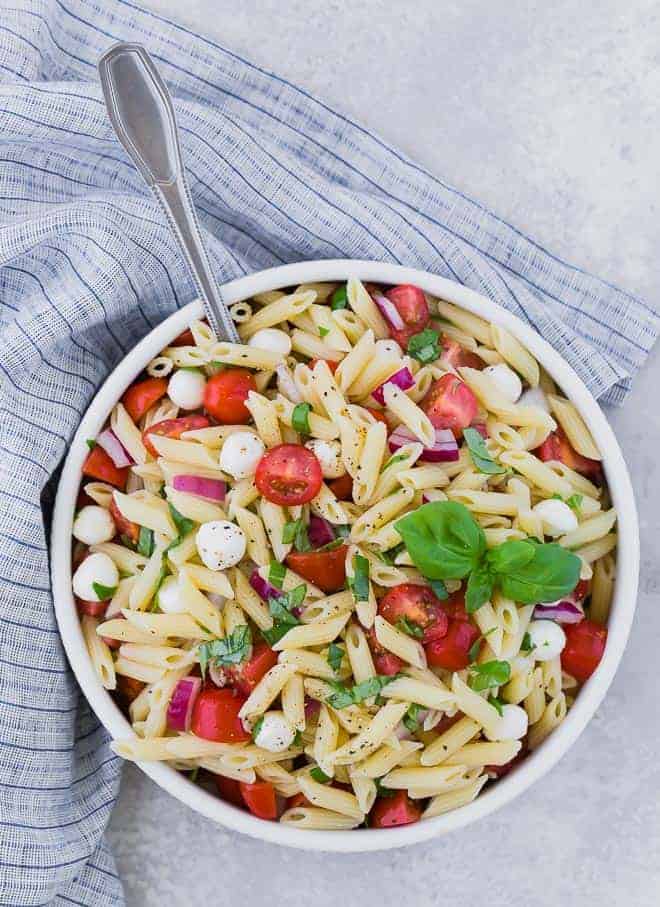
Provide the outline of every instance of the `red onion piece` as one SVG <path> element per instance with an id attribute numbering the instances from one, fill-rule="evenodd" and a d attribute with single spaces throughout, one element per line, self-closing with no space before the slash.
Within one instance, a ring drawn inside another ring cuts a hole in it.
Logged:
<path id="1" fill-rule="evenodd" d="M 311 545 L 315 548 L 321 547 L 334 541 L 335 537 L 333 528 L 331 523 L 325 519 L 311 514 L 308 529 L 308 535 Z"/>
<path id="2" fill-rule="evenodd" d="M 584 619 L 584 613 L 581 606 L 572 600 L 558 600 L 557 602 L 536 605 L 533 615 L 534 619 L 546 619 L 553 620 L 561 624 L 571 624 L 578 623 Z"/>
<path id="3" fill-rule="evenodd" d="M 255 568 L 252 573 L 249 579 L 250 584 L 252 587 L 263 600 L 266 601 L 270 598 L 278 598 L 282 593 L 282 591 L 270 583 L 260 575 L 257 568 Z"/>
<path id="4" fill-rule="evenodd" d="M 305 718 L 308 720 L 314 717 L 319 714 L 320 708 L 320 702 L 316 700 L 306 697 L 305 702 Z"/>
<path id="5" fill-rule="evenodd" d="M 404 367 L 396 372 L 372 392 L 372 396 L 380 405 L 385 405 L 384 394 L 384 389 L 385 385 L 391 383 L 400 389 L 404 391 L 414 386 L 415 382 L 413 375 L 407 367 Z"/>
<path id="6" fill-rule="evenodd" d="M 469 426 L 479 432 L 485 441 L 489 437 L 487 428 L 485 424 L 481 422 L 475 423 Z"/>
<path id="7" fill-rule="evenodd" d="M 404 328 L 405 324 L 394 303 L 386 297 L 380 294 L 374 294 L 372 298 L 390 327 L 396 330 L 400 330 Z"/>
<path id="8" fill-rule="evenodd" d="M 178 681 L 169 704 L 167 712 L 167 724 L 170 729 L 178 731 L 189 731 L 192 713 L 194 704 L 201 687 L 201 678 L 193 676 L 188 676 Z"/>
<path id="9" fill-rule="evenodd" d="M 175 490 L 187 493 L 214 501 L 224 501 L 226 493 L 226 483 L 221 480 L 193 475 L 176 475 L 173 479 L 173 486 Z"/>
<path id="10" fill-rule="evenodd" d="M 451 430 L 435 428 L 435 441 L 431 447 L 424 447 L 419 459 L 428 462 L 451 462 L 459 459 L 459 450 L 457 442 Z M 410 443 L 419 443 L 419 440 L 406 426 L 402 425 L 397 427 L 388 440 L 389 449 L 394 453 L 401 447 Z"/>
<path id="11" fill-rule="evenodd" d="M 128 453 L 114 433 L 110 428 L 107 428 L 99 434 L 96 439 L 96 443 L 106 452 L 113 462 L 116 467 L 121 468 L 127 466 L 133 465 L 135 461 Z"/>

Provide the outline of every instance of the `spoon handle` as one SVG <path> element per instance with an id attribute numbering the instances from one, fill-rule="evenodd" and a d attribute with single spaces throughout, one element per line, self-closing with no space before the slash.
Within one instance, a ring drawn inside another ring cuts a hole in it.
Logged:
<path id="1" fill-rule="evenodd" d="M 223 300 L 212 270 L 187 182 L 182 159 L 175 113 L 169 92 L 146 49 L 137 43 L 117 43 L 102 55 L 98 65 L 101 83 L 109 118 L 119 140 L 159 202 L 183 253 L 205 307 L 210 324 L 220 341 L 240 342 L 234 323 Z"/>

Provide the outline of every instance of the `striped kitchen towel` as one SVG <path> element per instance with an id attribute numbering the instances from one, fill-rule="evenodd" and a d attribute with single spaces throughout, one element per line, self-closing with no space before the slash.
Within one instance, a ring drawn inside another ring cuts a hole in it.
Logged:
<path id="1" fill-rule="evenodd" d="M 121 885 L 103 836 L 119 782 L 120 764 L 108 747 L 108 737 L 76 689 L 59 640 L 49 587 L 47 548 L 48 519 L 55 473 L 84 410 L 107 373 L 150 328 L 194 297 L 194 288 L 158 208 L 115 139 L 107 121 L 96 75 L 96 61 L 117 40 L 141 41 L 148 47 L 174 93 L 192 190 L 217 273 L 224 279 L 298 259 L 352 257 L 403 263 L 452 278 L 488 296 L 531 324 L 569 360 L 596 396 L 609 403 L 621 403 L 658 334 L 658 311 L 635 297 L 561 261 L 521 232 L 361 127 L 298 88 L 207 39 L 123 0 L 5 0 L 0 9 L 0 515 L 0 904 L 81 904 L 99 906 L 122 903 Z"/>

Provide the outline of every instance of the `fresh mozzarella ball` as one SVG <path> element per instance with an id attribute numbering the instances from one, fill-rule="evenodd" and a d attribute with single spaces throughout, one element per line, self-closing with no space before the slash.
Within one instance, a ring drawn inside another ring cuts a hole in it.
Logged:
<path id="1" fill-rule="evenodd" d="M 314 453 L 321 466 L 323 476 L 326 478 L 337 478 L 343 475 L 346 471 L 341 456 L 341 446 L 339 442 L 335 441 L 329 441 L 318 439 L 312 439 L 305 443 L 305 447 Z"/>
<path id="2" fill-rule="evenodd" d="M 111 540 L 116 532 L 114 521 L 110 513 L 106 508 L 95 505 L 87 505 L 81 509 L 75 519 L 73 526 L 73 534 L 76 539 L 88 545 L 99 544 Z"/>
<path id="3" fill-rule="evenodd" d="M 258 464 L 265 451 L 265 446 L 259 437 L 250 431 L 238 431 L 228 436 L 225 441 L 221 450 L 219 461 L 220 468 L 235 479 L 242 479 L 254 474 Z"/>
<path id="4" fill-rule="evenodd" d="M 72 583 L 74 594 L 80 599 L 97 602 L 104 600 L 99 596 L 94 588 L 94 583 L 113 590 L 119 583 L 119 574 L 117 568 L 109 556 L 99 552 L 90 555 L 84 559 L 74 574 Z"/>
<path id="5" fill-rule="evenodd" d="M 394 339 L 384 339 L 376 342 L 375 346 L 376 354 L 379 358 L 386 359 L 398 359 L 402 357 L 403 352 L 399 344 Z"/>
<path id="6" fill-rule="evenodd" d="M 200 372 L 184 368 L 176 371 L 170 378 L 168 384 L 168 396 L 175 405 L 184 410 L 192 410 L 200 408 L 203 404 L 206 384 L 205 376 Z"/>
<path id="7" fill-rule="evenodd" d="M 485 733 L 488 740 L 495 741 L 518 740 L 522 739 L 526 735 L 528 728 L 528 715 L 524 708 L 517 705 L 507 704 L 502 707 L 502 714 L 498 716 L 489 728 Z"/>
<path id="8" fill-rule="evenodd" d="M 185 604 L 182 598 L 179 587 L 178 579 L 173 576 L 168 576 L 164 580 L 159 589 L 157 595 L 157 603 L 161 610 L 166 613 L 179 613 L 185 611 Z"/>
<path id="9" fill-rule="evenodd" d="M 538 502 L 532 509 L 541 519 L 543 530 L 546 535 L 553 537 L 557 537 L 572 531 L 578 528 L 578 520 L 572 509 L 563 501 L 556 499 L 549 499 Z"/>
<path id="10" fill-rule="evenodd" d="M 566 637 L 561 625 L 551 620 L 540 619 L 531 621 L 528 627 L 528 631 L 531 643 L 533 647 L 531 654 L 536 661 L 550 661 L 561 653 L 566 643 Z"/>
<path id="11" fill-rule="evenodd" d="M 246 538 L 240 527 L 228 521 L 218 520 L 205 523 L 199 528 L 196 537 L 196 547 L 205 566 L 212 570 L 224 570 L 239 563 L 246 551 Z"/>
<path id="12" fill-rule="evenodd" d="M 256 332 L 248 341 L 248 345 L 253 347 L 280 354 L 283 358 L 290 354 L 292 347 L 292 343 L 288 334 L 281 330 L 273 328 L 264 328 Z"/>
<path id="13" fill-rule="evenodd" d="M 550 407 L 545 392 L 539 387 L 526 389 L 518 401 L 519 404 L 523 406 L 531 406 L 542 409 L 546 412 L 550 412 Z"/>
<path id="14" fill-rule="evenodd" d="M 254 739 L 257 746 L 274 753 L 282 752 L 292 744 L 295 734 L 294 730 L 288 722 L 281 711 L 269 711 L 264 714 L 262 722 Z"/>
<path id="15" fill-rule="evenodd" d="M 489 366 L 483 370 L 483 374 L 487 375 L 493 382 L 501 394 L 510 402 L 515 403 L 518 401 L 522 393 L 522 383 L 518 375 L 510 367 L 503 363 Z"/>

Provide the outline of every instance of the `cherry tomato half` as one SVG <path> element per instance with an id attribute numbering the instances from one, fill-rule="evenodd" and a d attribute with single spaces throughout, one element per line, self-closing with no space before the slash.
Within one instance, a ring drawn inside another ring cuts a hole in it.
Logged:
<path id="1" fill-rule="evenodd" d="M 320 359 L 318 358 L 314 358 L 309 361 L 308 366 L 312 371 L 316 364 L 321 361 L 325 361 L 327 364 L 332 374 L 334 375 L 338 367 L 339 363 L 338 361 Z"/>
<path id="2" fill-rule="evenodd" d="M 147 450 L 155 457 L 159 456 L 158 452 L 151 442 L 150 435 L 154 434 L 165 437 L 175 439 L 179 439 L 184 432 L 208 427 L 210 423 L 209 419 L 202 415 L 190 415 L 188 416 L 163 420 L 152 425 L 143 432 L 142 439 Z"/>
<path id="3" fill-rule="evenodd" d="M 116 467 L 112 460 L 102 447 L 97 444 L 93 448 L 88 455 L 83 465 L 82 470 L 82 474 L 110 484 L 121 490 L 125 489 L 129 467 Z"/>
<path id="4" fill-rule="evenodd" d="M 478 408 L 478 402 L 472 390 L 463 382 L 451 373 L 447 373 L 433 384 L 422 401 L 421 406 L 428 416 L 433 425 L 437 428 L 451 429 L 455 433 L 471 425 L 477 414 Z"/>
<path id="5" fill-rule="evenodd" d="M 258 781 L 254 783 L 239 782 L 240 790 L 245 803 L 252 814 L 262 819 L 273 820 L 277 818 L 277 805 L 274 786 L 270 782 L 264 781 Z"/>
<path id="6" fill-rule="evenodd" d="M 578 681 L 583 682 L 589 678 L 599 665 L 605 649 L 607 638 L 607 629 L 591 620 L 585 619 L 578 623 L 564 626 L 564 631 L 566 635 L 566 644 L 561 654 L 561 663 L 564 670 Z"/>
<path id="7" fill-rule="evenodd" d="M 302 792 L 300 792 L 288 798 L 286 806 L 287 810 L 289 809 L 306 807 L 313 806 L 310 802 Z"/>
<path id="8" fill-rule="evenodd" d="M 208 687 L 201 692 L 195 702 L 192 715 L 191 729 L 193 733 L 202 738 L 224 743 L 245 742 L 251 739 L 251 735 L 246 731 L 238 714 L 246 699 L 229 689 L 221 689 Z"/>
<path id="9" fill-rule="evenodd" d="M 374 627 L 370 627 L 366 632 L 367 639 L 372 655 L 376 672 L 381 675 L 391 676 L 400 672 L 404 664 L 402 660 L 394 654 L 389 652 L 378 642 Z"/>
<path id="10" fill-rule="evenodd" d="M 258 464 L 255 475 L 255 483 L 261 494 L 268 500 L 276 504 L 287 506 L 301 505 L 312 500 L 320 490 L 323 480 L 321 466 L 313 452 L 299 444 L 283 444 L 272 448 L 265 453 Z"/>
<path id="11" fill-rule="evenodd" d="M 462 586 L 459 590 L 450 594 L 448 598 L 442 601 L 442 605 L 443 609 L 449 618 L 467 621 L 468 615 L 465 606 L 465 588 Z"/>
<path id="12" fill-rule="evenodd" d="M 251 415 L 244 403 L 251 391 L 256 391 L 256 384 L 253 374 L 246 369 L 234 368 L 228 368 L 211 377 L 207 382 L 204 393 L 204 409 L 221 424 L 245 424 L 250 421 Z"/>
<path id="13" fill-rule="evenodd" d="M 442 351 L 441 360 L 443 363 L 456 369 L 463 367 L 468 367 L 480 370 L 484 368 L 486 363 L 475 353 L 462 346 L 456 341 L 442 335 L 441 340 Z"/>
<path id="14" fill-rule="evenodd" d="M 295 572 L 327 593 L 337 592 L 344 588 L 346 575 L 345 568 L 345 562 L 347 551 L 347 545 L 342 545 L 334 550 L 305 552 L 291 552 L 286 559 L 286 564 Z"/>
<path id="15" fill-rule="evenodd" d="M 423 631 L 422 642 L 427 643 L 434 639 L 442 638 L 446 635 L 449 621 L 440 601 L 429 587 L 411 583 L 404 583 L 389 589 L 378 605 L 378 612 L 390 623 L 396 625 L 399 620 L 405 619 Z"/>
<path id="16" fill-rule="evenodd" d="M 138 543 L 140 531 L 140 526 L 124 517 L 112 496 L 109 511 L 115 524 L 117 534 L 121 536 L 125 536 L 130 539 L 133 543 Z"/>
<path id="17" fill-rule="evenodd" d="M 371 407 L 365 407 L 370 414 L 378 421 L 382 422 L 389 429 L 389 425 L 384 411 Z"/>
<path id="18" fill-rule="evenodd" d="M 410 338 L 424 329 L 429 322 L 430 316 L 428 305 L 423 291 L 416 286 L 403 284 L 392 288 L 385 293 L 385 297 L 392 302 L 404 323 L 404 327 L 398 329 L 390 326 L 389 330 L 393 339 L 406 351 Z"/>
<path id="19" fill-rule="evenodd" d="M 400 790 L 390 797 L 378 797 L 369 815 L 369 826 L 375 828 L 386 828 L 413 824 L 421 819 L 421 809 L 408 796 L 405 790 Z"/>
<path id="20" fill-rule="evenodd" d="M 603 478 L 601 462 L 582 456 L 573 448 L 562 429 L 558 427 L 556 431 L 550 433 L 543 443 L 533 453 L 543 461 L 558 460 L 570 468 L 586 476 L 598 484 L 602 482 Z"/>
<path id="21" fill-rule="evenodd" d="M 156 402 L 166 394 L 168 382 L 165 378 L 150 378 L 129 386 L 122 398 L 122 403 L 133 420 L 136 424 Z"/>
<path id="22" fill-rule="evenodd" d="M 527 747 L 524 743 L 521 749 L 516 756 L 502 765 L 488 765 L 484 766 L 484 770 L 488 775 L 500 778 L 506 775 L 514 769 L 518 764 L 524 760 L 528 753 Z"/>
<path id="23" fill-rule="evenodd" d="M 255 643 L 250 659 L 239 666 L 231 667 L 225 669 L 232 685 L 243 695 L 248 696 L 268 670 L 276 664 L 278 659 L 278 654 L 272 650 L 266 642 Z"/>
<path id="24" fill-rule="evenodd" d="M 104 616 L 106 610 L 108 605 L 108 600 L 100 601 L 96 601 L 84 600 L 76 597 L 75 601 L 78 612 L 82 614 L 97 618 Z"/>
<path id="25" fill-rule="evenodd" d="M 222 799 L 242 809 L 245 805 L 241 792 L 239 782 L 233 779 L 218 775 L 214 776 L 214 778 L 217 789 Z"/>
<path id="26" fill-rule="evenodd" d="M 327 483 L 330 489 L 338 500 L 344 501 L 352 499 L 353 489 L 353 481 L 351 477 L 347 472 L 344 475 Z"/>
<path id="27" fill-rule="evenodd" d="M 470 661 L 469 650 L 480 635 L 476 627 L 467 621 L 459 620 L 450 620 L 447 633 L 443 638 L 435 639 L 424 646 L 429 664 L 436 667 L 441 667 L 447 670 L 458 671 L 467 667 Z"/>
<path id="28" fill-rule="evenodd" d="M 191 329 L 187 329 L 179 335 L 176 339 L 169 344 L 173 347 L 189 346 L 194 345 L 195 341 Z"/>

